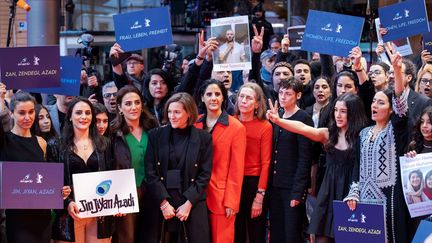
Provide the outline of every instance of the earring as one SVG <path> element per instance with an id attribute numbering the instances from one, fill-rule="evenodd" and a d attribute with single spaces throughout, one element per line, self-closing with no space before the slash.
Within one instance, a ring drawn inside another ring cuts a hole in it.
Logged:
<path id="1" fill-rule="evenodd" d="M 123 112 L 121 111 L 119 111 L 119 115 L 123 116 Z"/>

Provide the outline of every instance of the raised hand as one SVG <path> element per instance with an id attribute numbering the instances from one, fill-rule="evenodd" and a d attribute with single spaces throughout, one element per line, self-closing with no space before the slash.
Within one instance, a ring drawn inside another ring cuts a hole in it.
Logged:
<path id="1" fill-rule="evenodd" d="M 267 111 L 266 115 L 267 119 L 271 121 L 276 124 L 277 124 L 278 120 L 280 119 L 278 111 L 278 103 L 276 100 L 274 104 L 272 103 L 271 99 L 268 99 L 270 109 L 268 110 Z"/>
<path id="2" fill-rule="evenodd" d="M 288 34 L 285 34 L 281 42 L 281 50 L 283 53 L 287 53 L 289 49 L 290 43 Z"/>
<path id="3" fill-rule="evenodd" d="M 363 68 L 361 62 L 362 52 L 360 48 L 361 47 L 356 46 L 355 48 L 354 46 L 350 52 L 349 57 L 353 63 L 354 67 L 354 69 L 358 70 Z"/>
<path id="4" fill-rule="evenodd" d="M 423 50 L 421 53 L 421 58 L 423 65 L 427 63 L 432 61 L 432 53 L 428 52 L 427 50 Z"/>
<path id="5" fill-rule="evenodd" d="M 119 58 L 120 53 L 124 53 L 124 52 L 121 48 L 121 46 L 117 43 L 115 43 L 110 49 L 109 55 L 110 57 L 114 56 L 115 58 Z"/>
<path id="6" fill-rule="evenodd" d="M 260 33 L 258 33 L 258 31 L 255 25 L 253 25 L 254 36 L 252 40 L 252 52 L 255 53 L 260 53 L 263 47 L 263 41 L 264 31 L 264 27 L 261 27 Z"/>
<path id="7" fill-rule="evenodd" d="M 394 69 L 401 69 L 402 67 L 402 57 L 399 52 L 398 52 L 395 50 L 392 42 L 389 42 L 385 43 L 385 48 L 387 53 L 390 58 L 391 63 Z"/>

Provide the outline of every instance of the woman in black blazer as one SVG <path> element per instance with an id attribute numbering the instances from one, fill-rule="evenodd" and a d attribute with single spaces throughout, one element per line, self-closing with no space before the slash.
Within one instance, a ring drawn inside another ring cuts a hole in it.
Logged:
<path id="1" fill-rule="evenodd" d="M 192 97 L 186 93 L 177 93 L 168 100 L 165 107 L 164 116 L 169 125 L 151 130 L 149 134 L 149 139 L 145 162 L 146 173 L 149 193 L 155 206 L 159 206 L 160 212 L 149 220 L 156 223 L 158 234 L 151 237 L 145 242 L 158 242 L 162 236 L 166 242 L 184 242 L 187 236 L 189 242 L 210 242 L 210 235 L 206 202 L 206 194 L 205 190 L 210 180 L 212 164 L 212 143 L 210 134 L 193 126 L 197 118 L 197 108 Z"/>

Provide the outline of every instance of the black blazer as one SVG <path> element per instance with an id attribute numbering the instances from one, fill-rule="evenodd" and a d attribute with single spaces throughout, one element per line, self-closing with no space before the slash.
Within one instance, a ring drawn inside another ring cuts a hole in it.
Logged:
<path id="1" fill-rule="evenodd" d="M 191 131 L 187 151 L 184 155 L 185 159 L 183 185 L 184 191 L 182 195 L 194 205 L 199 201 L 206 199 L 206 194 L 205 190 L 210 180 L 212 164 L 212 143 L 210 134 L 191 126 Z M 149 192 L 156 202 L 159 203 L 170 197 L 166 189 L 166 181 L 169 159 L 169 143 L 172 126 L 166 126 L 150 130 L 149 135 L 149 140 L 145 160 L 145 165 L 147 181 Z"/>
<path id="2" fill-rule="evenodd" d="M 181 159 L 185 161 L 183 168 L 183 187 L 182 196 L 191 202 L 192 208 L 187 221 L 184 221 L 189 243 L 210 243 L 210 232 L 208 216 L 208 209 L 206 203 L 206 189 L 210 180 L 213 156 L 212 151 L 212 139 L 210 134 L 203 130 L 191 127 L 189 141 L 186 152 Z M 158 207 L 164 199 L 171 199 L 166 187 L 166 182 L 169 160 L 169 144 L 172 128 L 170 125 L 150 130 L 147 150 L 145 160 L 145 166 L 148 190 L 154 207 L 156 212 L 146 216 L 153 223 L 152 228 L 152 234 L 146 236 L 146 242 L 159 242 L 162 229 L 161 230 L 163 218 L 162 214 Z"/>

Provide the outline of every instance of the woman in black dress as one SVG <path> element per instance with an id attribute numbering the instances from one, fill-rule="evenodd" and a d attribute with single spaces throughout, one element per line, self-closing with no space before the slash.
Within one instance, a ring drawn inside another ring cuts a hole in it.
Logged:
<path id="1" fill-rule="evenodd" d="M 91 102 L 87 99 L 79 96 L 70 102 L 65 118 L 62 134 L 62 140 L 60 152 L 60 159 L 65 165 L 65 180 L 71 185 L 72 174 L 103 171 L 112 169 L 112 158 L 109 139 L 99 135 L 96 125 L 95 112 Z M 77 203 L 75 203 L 73 197 L 68 197 L 65 202 L 69 215 L 74 219 L 73 224 L 73 229 L 75 242 L 100 243 L 111 242 L 112 231 L 113 233 L 114 220 L 110 217 L 80 218 Z"/>
<path id="2" fill-rule="evenodd" d="M 10 102 L 10 108 L 14 122 L 12 130 L 8 131 L 4 131 L 3 126 L 0 130 L 0 161 L 24 161 L 41 162 L 45 161 L 45 155 L 47 144 L 43 138 L 33 135 L 30 129 L 35 119 L 35 111 L 36 101 L 31 95 L 25 92 L 17 92 Z M 33 243 L 50 242 L 51 234 L 51 213 L 49 209 L 6 209 L 6 232 L 8 243 Z M 0 95 L 0 113 L 8 112 L 4 104 L 4 97 Z M 70 194 L 70 188 L 63 187 L 63 193 Z M 3 116 L 4 120 L 10 117 Z M 6 124 L 6 121 L 1 122 Z"/>
<path id="3" fill-rule="evenodd" d="M 212 148 L 211 135 L 204 131 L 196 128 L 193 125 L 197 119 L 197 108 L 193 99 L 188 93 L 177 93 L 167 101 L 165 111 L 165 119 L 169 120 L 169 125 L 151 130 L 149 134 L 149 140 L 145 162 L 148 188 L 154 204 L 160 207 L 160 212 L 156 217 L 147 219 L 158 224 L 158 232 L 165 232 L 157 237 L 148 240 L 147 242 L 159 242 L 161 235 L 166 242 L 184 242 L 187 235 L 188 242 L 196 242 L 203 243 L 210 242 L 210 234 L 205 191 L 210 179 L 212 164 Z"/>
<path id="4" fill-rule="evenodd" d="M 327 153 L 326 160 L 327 165 L 322 184 L 318 192 L 316 206 L 312 214 L 308 232 L 315 235 L 317 243 L 327 243 L 334 242 L 333 223 L 333 209 L 332 204 L 333 200 L 342 200 L 349 191 L 349 186 L 352 179 L 352 174 L 355 164 L 355 157 L 357 149 L 357 143 L 358 135 L 361 129 L 366 126 L 367 120 L 361 100 L 357 95 L 347 93 L 339 96 L 331 106 L 332 114 L 328 128 L 316 128 L 307 125 L 300 121 L 288 120 L 280 118 L 278 113 L 277 102 L 275 106 L 270 104 L 272 109 L 267 112 L 267 117 L 275 124 L 282 128 L 294 133 L 302 135 L 314 141 L 322 143 Z"/>

